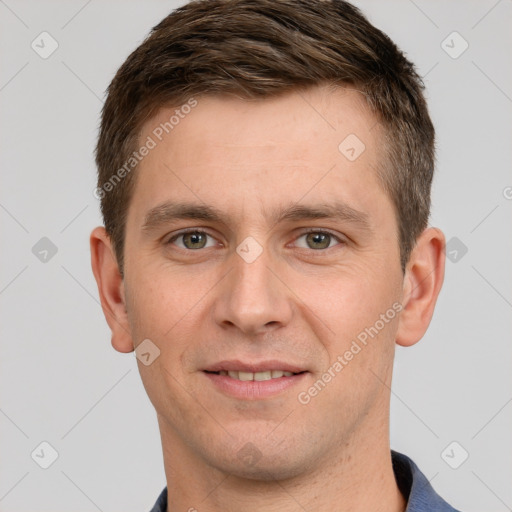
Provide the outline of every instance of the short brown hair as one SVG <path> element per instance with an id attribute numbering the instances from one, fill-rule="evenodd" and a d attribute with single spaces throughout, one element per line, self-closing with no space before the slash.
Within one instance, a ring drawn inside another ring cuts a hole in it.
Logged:
<path id="1" fill-rule="evenodd" d="M 352 85 L 364 94 L 370 108 L 384 128 L 384 158 L 378 173 L 384 188 L 394 203 L 398 227 L 401 262 L 403 271 L 417 238 L 427 226 L 430 208 L 430 194 L 434 165 L 434 131 L 423 94 L 424 86 L 413 65 L 387 36 L 371 24 L 356 7 L 342 0 L 194 0 L 174 11 L 153 28 L 148 37 L 125 61 L 111 82 L 103 109 L 96 158 L 102 215 L 122 273 L 126 216 L 137 173 L 126 171 L 126 162 L 137 147 L 141 128 L 162 106 L 179 105 L 199 95 L 232 94 L 245 99 L 263 98 L 324 83 L 343 86 Z M 123 167 L 122 179 L 111 181 Z"/>

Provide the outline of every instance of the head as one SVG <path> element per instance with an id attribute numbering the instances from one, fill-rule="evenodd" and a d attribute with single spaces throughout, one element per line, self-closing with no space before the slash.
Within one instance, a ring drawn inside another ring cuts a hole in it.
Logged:
<path id="1" fill-rule="evenodd" d="M 423 85 L 413 66 L 387 36 L 369 23 L 357 8 L 343 1 L 285 1 L 260 0 L 256 2 L 214 0 L 210 2 L 195 1 L 173 12 L 156 26 L 146 40 L 128 58 L 118 71 L 108 89 L 97 147 L 98 190 L 105 226 L 111 238 L 120 267 L 123 272 L 126 217 L 137 178 L 138 157 L 132 157 L 144 144 L 141 134 L 142 125 L 166 105 L 178 108 L 177 119 L 199 95 L 231 95 L 248 100 L 271 98 L 293 90 L 300 90 L 324 83 L 359 89 L 382 131 L 381 158 L 375 172 L 393 202 L 398 228 L 401 264 L 403 271 L 417 237 L 427 227 L 430 207 L 430 191 L 434 167 L 434 131 L 423 95 Z M 180 121 L 166 119 L 167 125 L 151 137 L 156 139 L 169 134 Z"/>
<path id="2" fill-rule="evenodd" d="M 407 346 L 419 340 L 428 326 L 443 279 L 443 236 L 437 229 L 427 228 L 434 161 L 434 131 L 422 92 L 422 83 L 414 68 L 388 37 L 370 24 L 356 8 L 342 1 L 209 0 L 192 2 L 171 13 L 128 58 L 111 82 L 103 112 L 97 149 L 98 189 L 105 226 L 91 235 L 93 267 L 116 350 L 127 353 L 148 339 L 153 354 L 160 354 L 149 366 L 139 362 L 143 382 L 157 411 L 163 436 L 188 455 L 226 472 L 258 478 L 290 477 L 326 459 L 334 446 L 348 446 L 369 431 L 380 437 L 387 432 L 387 405 L 395 342 Z M 253 363 L 257 368 L 287 364 L 295 375 L 287 388 L 271 396 L 235 396 L 219 384 L 223 371 Z M 242 450 L 253 450 L 258 462 L 247 464 Z"/>

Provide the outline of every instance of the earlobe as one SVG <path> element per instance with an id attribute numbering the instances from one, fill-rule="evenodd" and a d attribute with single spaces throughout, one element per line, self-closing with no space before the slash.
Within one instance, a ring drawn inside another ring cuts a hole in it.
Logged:
<path id="1" fill-rule="evenodd" d="M 436 228 L 427 228 L 419 237 L 410 257 L 405 273 L 402 300 L 403 309 L 400 315 L 399 324 L 396 337 L 396 343 L 402 346 L 411 346 L 420 340 L 426 332 L 432 318 L 436 302 L 444 280 L 445 260 L 445 238 L 442 232 Z"/>
<path id="2" fill-rule="evenodd" d="M 92 232 L 90 237 L 91 259 L 92 268 L 98 288 L 102 308 L 107 322 L 112 332 L 112 345 L 117 351 L 125 353 L 134 351 L 126 307 L 124 283 L 113 250 L 110 239 L 104 227 L 97 227 Z"/>

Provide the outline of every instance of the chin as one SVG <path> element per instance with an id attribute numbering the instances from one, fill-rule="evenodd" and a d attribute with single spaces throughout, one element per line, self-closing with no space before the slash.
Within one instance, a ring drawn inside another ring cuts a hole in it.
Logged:
<path id="1" fill-rule="evenodd" d="M 237 460 L 225 465 L 225 467 L 219 467 L 220 470 L 228 474 L 232 477 L 248 480 L 264 482 L 281 481 L 292 479 L 299 476 L 305 472 L 305 466 L 296 460 L 292 461 L 289 460 L 284 463 L 276 463 L 275 459 L 262 459 L 252 467 L 246 464 Z"/>
<path id="2" fill-rule="evenodd" d="M 237 450 L 233 450 L 233 446 L 224 448 L 223 453 L 210 454 L 208 463 L 224 473 L 243 479 L 266 482 L 279 481 L 295 478 L 308 471 L 314 465 L 312 461 L 319 454 L 309 453 L 304 447 L 300 449 L 298 444 L 290 446 L 285 443 L 280 443 L 279 450 L 269 443 L 260 450 L 255 443 L 248 441 Z M 257 445 L 262 447 L 262 442 Z"/>

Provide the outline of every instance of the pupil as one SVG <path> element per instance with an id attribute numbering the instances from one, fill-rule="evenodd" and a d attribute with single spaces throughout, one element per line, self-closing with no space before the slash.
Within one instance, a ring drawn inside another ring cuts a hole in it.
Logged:
<path id="1" fill-rule="evenodd" d="M 185 238 L 191 243 L 189 244 L 196 247 L 191 247 L 194 248 L 200 248 L 205 244 L 200 242 L 204 242 L 204 237 L 202 234 L 198 233 L 190 233 L 185 236 Z M 201 247 L 197 247 L 198 244 Z"/>
<path id="2" fill-rule="evenodd" d="M 314 249 L 320 249 L 325 248 L 329 246 L 329 243 L 330 235 L 318 233 L 315 233 L 308 235 L 310 240 L 313 244 L 320 244 L 320 247 L 311 247 Z"/>

